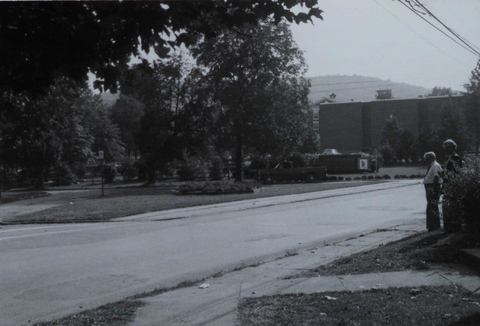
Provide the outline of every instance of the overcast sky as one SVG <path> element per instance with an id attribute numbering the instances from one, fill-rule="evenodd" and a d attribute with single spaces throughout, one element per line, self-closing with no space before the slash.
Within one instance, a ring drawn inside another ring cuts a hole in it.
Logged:
<path id="1" fill-rule="evenodd" d="M 464 90 L 463 85 L 467 82 L 479 58 L 454 42 L 395 0 L 320 0 L 319 7 L 324 11 L 322 20 L 315 19 L 313 24 L 292 25 L 292 31 L 299 48 L 305 51 L 305 57 L 309 66 L 307 76 L 344 75 L 357 75 L 373 77 L 425 87 L 430 89 L 435 86 L 450 87 L 455 90 Z M 462 37 L 477 46 L 476 50 L 480 52 L 480 0 L 422 0 L 421 2 L 446 25 Z M 428 16 L 422 16 L 434 23 Z M 443 29 L 449 36 L 454 37 Z"/>

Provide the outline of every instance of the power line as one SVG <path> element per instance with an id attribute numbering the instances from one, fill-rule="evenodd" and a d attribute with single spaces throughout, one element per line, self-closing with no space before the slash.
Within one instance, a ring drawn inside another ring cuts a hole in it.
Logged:
<path id="1" fill-rule="evenodd" d="M 433 24 L 420 15 L 417 10 L 416 10 L 409 5 L 408 5 L 401 1 L 403 0 L 398 0 L 399 2 L 416 15 L 433 27 L 450 39 L 468 51 L 475 55 L 479 55 L 478 54 L 464 46 L 450 36 Z"/>
<path id="2" fill-rule="evenodd" d="M 440 20 L 432 13 L 422 4 L 417 0 L 405 0 L 408 4 L 408 5 L 401 0 L 398 0 L 399 2 L 419 17 L 426 22 L 443 34 L 456 43 L 468 51 L 477 56 L 480 56 L 480 53 L 471 46 L 460 36 L 454 31 L 446 25 Z M 414 7 L 415 5 L 425 10 L 427 14 L 433 18 L 438 22 L 452 34 L 464 44 L 463 45 L 436 26 L 420 15 L 418 11 Z"/>
<path id="3" fill-rule="evenodd" d="M 402 24 L 418 36 L 426 42 L 435 48 L 449 57 L 454 60 L 463 65 L 464 63 L 451 56 L 445 52 L 441 49 L 436 46 L 428 40 L 426 39 L 402 21 L 395 15 L 387 9 L 376 0 L 374 0 L 376 3 L 391 15 L 395 18 Z M 411 9 L 411 8 L 400 1 L 399 2 L 406 6 L 410 11 Z M 422 19 L 424 18 L 422 17 L 421 17 Z"/>
<path id="4" fill-rule="evenodd" d="M 480 49 L 478 47 L 461 36 L 451 28 L 449 27 L 444 23 L 434 14 L 428 9 L 426 8 L 425 4 L 423 4 L 418 0 L 412 0 L 416 3 L 423 8 L 426 12 L 443 26 L 463 43 L 467 46 L 474 51 L 480 56 L 480 53 L 476 50 L 472 48 L 474 47 L 478 49 Z"/>
<path id="5" fill-rule="evenodd" d="M 429 11 L 433 13 L 436 17 L 440 19 L 447 24 L 445 19 L 438 14 L 439 13 L 435 11 L 435 7 L 433 6 L 432 1 L 430 1 L 424 0 L 423 6 L 424 5 L 425 7 L 429 7 Z M 480 50 L 480 48 L 476 46 L 476 45 L 470 42 L 466 39 L 463 39 L 478 50 Z M 471 4 L 475 5 L 475 3 L 474 1 L 470 1 L 469 4 Z M 475 29 L 477 26 L 474 27 L 470 26 L 471 29 Z M 458 7 L 459 1 L 458 3 L 457 1 L 457 9 Z M 478 12 L 478 8 L 476 8 L 477 10 Z M 461 37 L 460 34 L 459 37 Z"/>

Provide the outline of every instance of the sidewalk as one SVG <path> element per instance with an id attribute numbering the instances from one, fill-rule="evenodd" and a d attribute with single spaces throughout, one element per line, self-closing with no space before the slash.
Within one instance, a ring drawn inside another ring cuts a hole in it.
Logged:
<path id="1" fill-rule="evenodd" d="M 374 288 L 401 287 L 431 285 L 448 285 L 455 283 L 474 293 L 480 293 L 480 276 L 461 266 L 456 269 L 441 269 L 425 271 L 410 271 L 321 277 L 288 279 L 288 277 L 306 269 L 310 269 L 348 255 L 371 249 L 383 244 L 401 239 L 412 234 L 424 231 L 424 220 L 420 219 L 413 224 L 396 226 L 387 230 L 383 230 L 352 239 L 300 252 L 293 256 L 288 254 L 283 258 L 268 262 L 255 267 L 249 267 L 200 282 L 194 286 L 187 287 L 157 295 L 140 299 L 145 305 L 137 311 L 136 320 L 128 325 L 235 325 L 237 304 L 242 298 L 269 295 L 325 292 L 330 291 L 357 291 Z"/>

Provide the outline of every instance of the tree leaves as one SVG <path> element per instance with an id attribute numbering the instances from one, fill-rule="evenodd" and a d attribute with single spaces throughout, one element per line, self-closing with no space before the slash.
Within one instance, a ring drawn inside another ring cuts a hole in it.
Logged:
<path id="1" fill-rule="evenodd" d="M 0 84 L 0 89 L 12 91 L 17 94 L 26 91 L 38 94 L 43 92 L 53 83 L 56 76 L 61 75 L 77 81 L 85 81 L 88 72 L 94 73 L 97 77 L 94 87 L 103 91 L 110 90 L 115 93 L 121 73 L 126 71 L 131 56 L 138 56 L 140 49 L 147 53 L 153 48 L 160 57 L 167 57 L 171 46 L 192 46 L 201 34 L 210 39 L 228 29 L 241 28 L 247 25 L 256 25 L 259 21 L 271 16 L 277 24 L 284 19 L 290 22 L 302 23 L 309 22 L 313 17 L 320 18 L 322 11 L 316 7 L 317 0 L 298 1 L 294 0 L 282 1 L 266 0 L 261 2 L 248 0 L 249 1 L 195 1 L 141 2 L 5 2 L 0 4 Z M 308 11 L 295 13 L 292 8 L 299 4 L 305 5 Z"/>
<path id="2" fill-rule="evenodd" d="M 244 147 L 254 151 L 273 154 L 290 152 L 302 146 L 308 132 L 308 91 L 309 85 L 302 77 L 306 69 L 302 53 L 295 45 L 291 34 L 286 23 L 275 24 L 271 20 L 262 22 L 256 27 L 246 27 L 237 32 L 228 31 L 212 39 L 199 44 L 192 48 L 192 52 L 198 64 L 203 66 L 207 72 L 202 83 L 207 85 L 213 101 L 219 104 L 219 116 L 215 124 L 215 136 L 217 148 L 220 152 L 236 148 L 237 170 L 241 170 L 242 155 Z"/>

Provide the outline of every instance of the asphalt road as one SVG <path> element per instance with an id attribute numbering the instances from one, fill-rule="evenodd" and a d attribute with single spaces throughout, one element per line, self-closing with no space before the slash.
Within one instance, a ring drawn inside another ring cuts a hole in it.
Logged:
<path id="1" fill-rule="evenodd" d="M 98 224 L 27 226 L 3 226 L 0 235 L 0 324 L 5 326 L 52 320 L 76 312 L 157 288 L 172 286 L 186 280 L 196 280 L 246 264 L 259 263 L 301 248 L 323 244 L 424 217 L 425 205 L 423 190 L 419 180 L 406 180 L 352 188 L 254 200 L 145 214 Z"/>

